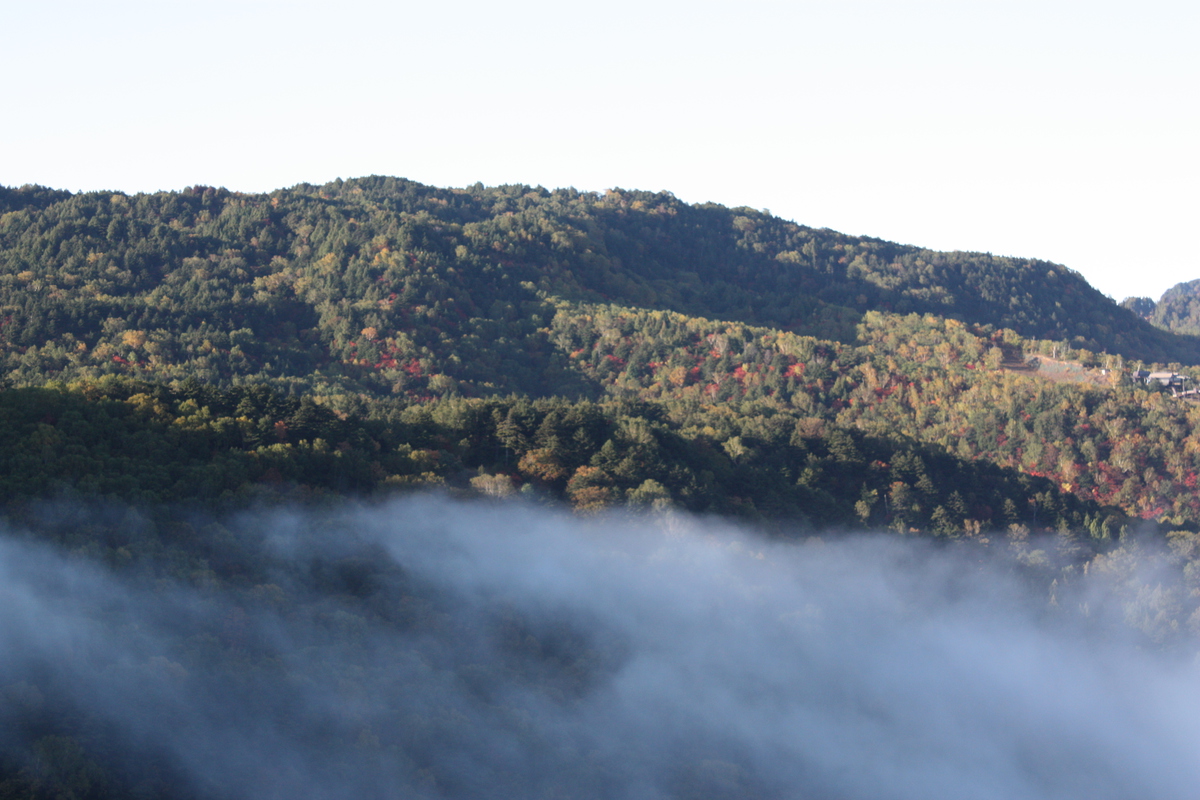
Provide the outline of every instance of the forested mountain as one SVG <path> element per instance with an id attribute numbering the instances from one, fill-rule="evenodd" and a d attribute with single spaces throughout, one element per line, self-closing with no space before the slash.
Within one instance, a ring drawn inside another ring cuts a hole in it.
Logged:
<path id="1" fill-rule="evenodd" d="M 70 194 L 33 187 L 4 190 L 0 234 L 0 343 L 12 386 L 36 386 L 51 378 L 85 382 L 118 375 L 161 385 L 257 386 L 305 398 L 309 406 L 378 419 L 442 399 L 520 396 L 651 401 L 657 409 L 632 415 L 662 423 L 689 441 L 708 441 L 729 464 L 767 459 L 771 479 L 747 482 L 759 492 L 781 480 L 790 488 L 767 501 L 766 516 L 957 529 L 1028 521 L 995 502 L 954 501 L 891 504 L 889 482 L 829 483 L 845 495 L 838 513 L 811 494 L 820 487 L 796 456 L 779 457 L 778 444 L 870 430 L 881 443 L 907 438 L 945 449 L 951 440 L 922 413 L 905 425 L 919 391 L 948 406 L 1010 358 L 1038 349 L 1110 367 L 1114 359 L 1093 351 L 1103 346 L 1126 355 L 1176 356 L 1192 345 L 1132 320 L 1070 271 L 1042 262 L 939 253 L 801 227 L 753 210 L 683 204 L 668 194 L 611 191 L 604 195 L 514 187 L 442 190 L 393 179 L 372 178 L 251 196 L 203 187 L 158 195 Z M 965 424 L 949 454 L 1049 476 L 1089 502 L 1110 503 L 1119 496 L 1098 464 L 1115 444 L 1100 436 L 1086 456 L 1054 446 L 1022 447 L 1020 435 L 995 435 L 1020 420 Z M 610 500 L 647 484 L 675 499 L 709 497 L 694 477 L 672 481 L 640 459 L 622 482 L 598 464 L 600 446 L 621 443 L 606 433 L 572 456 L 551 447 L 505 446 L 517 483 L 535 476 L 519 464 L 544 452 L 543 477 L 562 494 L 576 471 L 599 470 L 594 495 Z M 1159 460 L 1160 478 L 1121 479 L 1120 508 L 1127 514 L 1172 513 L 1181 521 L 1197 516 L 1186 500 L 1171 493 L 1194 473 L 1191 464 Z M 500 473 L 504 467 L 475 449 L 443 462 Z M 233 414 L 233 400 L 214 413 L 252 425 L 285 423 L 283 414 Z M 406 468 L 374 464 L 375 482 L 353 482 L 360 490 Z M 877 419 L 901 387 L 903 416 Z M 718 495 L 754 509 L 757 502 L 725 486 Z M 42 485 L 27 469 L 14 469 L 26 486 Z M 721 425 L 700 417 L 737 408 Z M 1020 333 L 1049 335 L 1059 342 L 1039 345 Z M 291 435 L 275 446 L 330 438 Z M 177 495 L 162 484 L 153 495 L 163 500 Z M 947 377 L 978 367 L 971 380 Z M 940 312 L 923 318 L 900 316 L 913 311 Z M 610 427 L 629 413 L 609 411 Z M 215 483 L 183 481 L 190 491 Z M 947 328 L 938 319 L 971 321 Z M 406 438 L 393 432 L 389 451 Z"/>
<path id="2" fill-rule="evenodd" d="M 255 507 L 335 509 L 348 498 L 375 503 L 419 488 L 478 501 L 568 508 L 585 517 L 628 512 L 669 527 L 679 511 L 748 520 L 777 539 L 796 540 L 868 530 L 923 537 L 969 554 L 1004 553 L 1013 572 L 1053 608 L 1089 574 L 1099 576 L 1144 646 L 1189 651 L 1200 628 L 1200 406 L 1193 397 L 1128 379 L 1134 367 L 1165 368 L 1200 380 L 1200 341 L 1189 334 L 1194 286 L 1182 283 L 1156 304 L 1111 302 L 1059 264 L 974 253 L 944 253 L 806 227 L 752 209 L 684 204 L 669 194 L 616 190 L 601 194 L 516 186 L 443 189 L 378 176 L 252 195 L 205 187 L 152 195 L 74 194 L 37 187 L 0 188 L 0 490 L 9 524 L 147 585 L 236 593 L 236 608 L 313 621 L 320 638 L 295 647 L 323 653 L 367 625 L 428 633 L 412 663 L 433 664 L 469 685 L 484 717 L 518 738 L 529 731 L 487 687 L 503 683 L 555 698 L 571 697 L 621 659 L 619 645 L 588 640 L 515 612 L 469 623 L 436 591 L 375 563 L 369 549 L 341 557 L 317 553 L 307 571 L 288 576 L 310 599 L 285 603 L 272 570 L 283 569 L 241 516 Z M 97 726 L 67 703 L 37 701 L 39 688 L 0 681 L 0 719 L 21 719 L 37 746 L 0 748 L 0 797 L 106 796 L 188 796 L 168 766 L 120 763 Z M 297 685 L 314 679 L 235 621 L 240 611 L 226 609 L 169 645 L 164 676 L 217 665 L 233 686 L 248 686 L 274 670 Z M 449 741 L 465 735 L 455 714 L 392 709 L 385 716 L 398 733 L 323 731 L 331 740 L 366 742 L 336 768 L 349 775 L 385 747 L 404 754 L 403 783 L 417 796 L 470 796 L 447 765 L 422 760 L 419 731 L 432 725 Z M 739 768 L 701 766 L 703 780 L 679 777 L 670 796 L 771 796 Z M 436 636 L 462 635 L 461 627 L 503 631 L 505 663 L 440 660 Z M 558 754 L 564 782 L 546 796 L 604 797 L 613 771 L 579 753 Z M 329 658 L 340 686 L 382 685 Z M 592 790 L 564 793 L 586 774 Z M 516 797 L 531 785 L 509 775 Z M 1082 602 L 1061 612 L 1089 617 Z"/>
<path id="3" fill-rule="evenodd" d="M 825 524 L 866 524 L 948 532 L 1040 523 L 1056 530 L 1085 525 L 1106 539 L 1125 516 L 1200 525 L 1191 406 L 1118 381 L 1127 361 L 1192 359 L 1196 339 L 1160 332 L 1098 294 L 1073 272 L 1045 262 L 930 251 L 800 226 L 751 209 L 683 204 L 670 195 L 614 190 L 603 195 L 517 186 L 442 190 L 392 178 L 368 178 L 250 196 L 206 187 L 153 195 L 73 194 L 35 187 L 0 190 L 0 350 L 13 403 L 65 402 L 86 418 L 122 407 L 125 423 L 162 431 L 203 430 L 210 462 L 157 471 L 152 486 L 97 463 L 94 442 L 73 443 L 53 414 L 42 439 L 79 457 L 44 459 L 44 473 L 17 448 L 9 469 L 19 497 L 56 485 L 161 500 L 233 491 L 275 476 L 323 491 L 371 491 L 421 475 L 466 486 L 465 472 L 551 493 L 592 509 L 651 495 L 689 508 Z M 928 448 L 920 458 L 982 463 L 1053 481 L 1053 492 L 1093 506 L 1039 516 L 1028 486 L 988 479 L 993 495 L 920 478 L 921 470 L 891 465 L 915 447 Z M 359 452 L 367 440 L 379 452 L 346 472 L 299 466 Z M 338 414 L 356 433 L 315 433 L 295 417 L 300 400 L 307 419 Z M 819 465 L 827 457 L 852 465 L 881 464 L 847 482 Z M 442 419 L 440 439 L 412 428 L 413 414 Z M 16 388 L 40 388 L 48 379 L 69 382 L 32 401 Z M 652 458 L 636 448 L 665 437 L 678 443 Z M 544 417 L 605 420 L 557 431 Z M 436 469 L 413 469 L 415 452 L 436 452 Z M 11 443 L 30 435 L 16 413 Z M 1048 380 L 1054 362 L 1078 378 Z M 180 477 L 202 467 L 223 480 Z M 923 500 L 910 500 L 905 491 L 923 480 Z"/>
<path id="4" fill-rule="evenodd" d="M 192 376 L 210 383 L 266 379 L 320 393 L 345 389 L 387 393 L 415 385 L 429 395 L 443 396 L 453 382 L 466 394 L 579 392 L 539 333 L 553 312 L 552 299 L 605 302 L 760 325 L 851 343 L 864 312 L 928 313 L 1016 331 L 1019 335 L 1152 361 L 1200 363 L 1195 339 L 1165 334 L 1116 306 L 1067 269 L 1043 262 L 965 253 L 940 253 L 796 225 L 750 209 L 686 205 L 667 194 L 615 191 L 602 195 L 513 187 L 442 190 L 394 179 L 372 178 L 251 196 L 207 188 L 132 197 L 97 193 L 69 196 L 34 187 L 2 191 L 0 226 L 0 346 L 6 367 L 21 382 L 125 371 L 165 380 Z"/>
<path id="5" fill-rule="evenodd" d="M 1178 284 L 1166 291 L 1157 303 L 1148 297 L 1126 298 L 1122 305 L 1163 330 L 1194 336 L 1200 334 L 1200 279 Z"/>

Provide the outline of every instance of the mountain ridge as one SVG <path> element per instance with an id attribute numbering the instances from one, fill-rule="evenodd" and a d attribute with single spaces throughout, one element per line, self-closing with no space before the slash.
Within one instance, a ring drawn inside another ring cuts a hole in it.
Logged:
<path id="1" fill-rule="evenodd" d="M 41 188 L 6 190 L 9 226 L 0 226 L 4 270 L 10 274 L 35 273 L 72 256 L 54 252 L 64 238 L 82 237 L 80 257 L 100 259 L 106 271 L 117 261 L 117 282 L 98 275 L 102 295 L 111 282 L 117 297 L 155 289 L 158 268 L 182 281 L 185 258 L 217 260 L 234 248 L 253 274 L 222 276 L 232 292 L 259 278 L 278 283 L 311 271 L 320 257 L 333 258 L 338 271 L 383 277 L 375 256 L 400 249 L 441 276 L 425 289 L 457 302 L 482 290 L 524 302 L 537 301 L 536 292 L 519 289 L 526 282 L 544 293 L 576 300 L 609 302 L 782 328 L 849 342 L 866 310 L 936 314 L 1013 330 L 1029 338 L 1061 340 L 1077 346 L 1155 362 L 1200 363 L 1197 339 L 1166 334 L 1116 306 L 1070 269 L 1033 259 L 1014 259 L 975 253 L 944 253 L 797 225 L 751 209 L 681 203 L 670 194 L 611 190 L 603 195 L 520 186 L 443 190 L 397 179 L 373 177 L 249 196 L 198 186 L 181 192 L 129 197 L 96 193 L 66 197 Z M 31 299 L 18 292 L 0 292 L 0 306 L 15 310 L 18 329 L 32 324 L 18 310 Z M 304 298 L 310 307 L 365 289 L 365 282 Z M 491 278 L 469 285 L 445 279 L 451 269 Z M 9 322 L 7 335 L 28 346 L 38 339 L 37 331 L 16 333 Z M 289 263 L 278 271 L 269 266 L 276 257 Z M 482 297 L 465 313 L 478 314 Z"/>

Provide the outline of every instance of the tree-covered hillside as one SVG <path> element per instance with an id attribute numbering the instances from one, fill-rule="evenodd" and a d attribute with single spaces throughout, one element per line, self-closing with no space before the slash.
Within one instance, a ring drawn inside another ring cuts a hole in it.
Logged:
<path id="1" fill-rule="evenodd" d="M 49 375 L 70 379 L 118 372 L 162 381 L 189 377 L 220 384 L 270 381 L 298 391 L 325 394 L 347 391 L 418 396 L 587 393 L 543 335 L 557 299 L 671 310 L 692 316 L 736 321 L 850 342 L 864 312 L 930 313 L 1145 360 L 1200 363 L 1195 340 L 1159 331 L 1108 301 L 1072 271 L 1044 262 L 966 253 L 941 253 L 804 227 L 749 209 L 687 205 L 668 195 L 613 190 L 603 195 L 515 186 L 448 191 L 390 178 L 371 178 L 250 196 L 202 187 L 156 195 L 69 194 L 33 187 L 0 190 L 0 362 L 16 383 L 34 383 Z"/>
<path id="2" fill-rule="evenodd" d="M 1176 333 L 1194 336 L 1200 335 L 1200 280 L 1193 280 L 1175 285 L 1166 291 L 1157 303 L 1148 297 L 1126 298 L 1122 305 L 1161 329 Z"/>
<path id="3" fill-rule="evenodd" d="M 438 189 L 388 177 L 246 195 L 199 186 L 176 194 L 71 194 L 36 187 L 0 190 L 0 354 L 10 387 L 72 386 L 41 397 L 152 396 L 119 424 L 163 432 L 218 431 L 198 446 L 209 458 L 134 469 L 137 459 L 99 467 L 97 444 L 73 440 L 52 414 L 41 421 L 44 471 L 19 446 L 10 462 L 10 485 L 22 497 L 56 485 L 155 500 L 240 491 L 246 484 L 281 479 L 320 491 L 373 491 L 417 474 L 463 482 L 461 470 L 474 470 L 479 484 L 543 489 L 582 508 L 659 499 L 696 510 L 948 533 L 1038 523 L 1052 530 L 1084 525 L 1103 540 L 1122 525 L 1122 515 L 1200 525 L 1190 489 L 1200 466 L 1188 442 L 1194 434 L 1186 406 L 1106 380 L 1109 389 L 1046 382 L 1029 359 L 1069 359 L 1078 367 L 1120 373 L 1128 358 L 1191 359 L 1193 339 L 1156 330 L 1093 291 L 1078 275 L 1046 262 L 937 252 L 811 229 L 752 210 L 688 205 L 669 195 L 614 190 L 603 195 L 525 187 Z M 356 438 L 309 432 L 292 411 L 263 411 L 302 401 L 308 419 L 316 413 L 360 420 Z M 1030 512 L 1043 490 L 1012 482 L 1031 475 L 1090 505 L 1067 514 Z M 394 424 L 415 414 L 466 415 L 492 421 L 450 424 L 433 445 L 413 428 Z M 986 501 L 975 489 L 950 485 L 975 461 L 1009 471 Z M 603 431 L 546 433 L 539 414 L 604 418 Z M 942 483 L 892 464 L 896 453 L 950 460 Z M 875 467 L 841 477 L 822 460 Z M 560 411 L 527 412 L 521 403 L 557 402 Z M 230 400 L 199 399 L 198 391 L 233 392 Z M 638 450 L 652 439 L 665 453 Z"/>

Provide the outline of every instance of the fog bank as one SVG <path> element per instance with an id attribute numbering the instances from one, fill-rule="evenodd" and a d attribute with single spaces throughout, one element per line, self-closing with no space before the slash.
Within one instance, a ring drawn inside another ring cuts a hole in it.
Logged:
<path id="1" fill-rule="evenodd" d="M 893 537 L 862 536 L 820 543 L 775 543 L 715 523 L 675 518 L 585 520 L 542 510 L 424 498 L 322 513 L 263 513 L 225 522 L 232 557 L 246 563 L 234 578 L 173 580 L 120 571 L 9 534 L 0 544 L 0 741 L 9 769 L 50 786 L 90 781 L 93 793 L 127 788 L 137 796 L 263 797 L 642 798 L 1192 798 L 1200 781 L 1200 686 L 1196 666 L 1141 651 L 1101 621 L 1085 632 L 1046 608 L 1003 560 Z"/>

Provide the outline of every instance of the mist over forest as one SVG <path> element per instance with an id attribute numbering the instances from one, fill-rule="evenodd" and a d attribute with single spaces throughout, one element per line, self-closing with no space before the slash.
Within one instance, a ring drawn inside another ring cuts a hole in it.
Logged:
<path id="1" fill-rule="evenodd" d="M 1200 774 L 1195 758 L 1200 697 L 1195 661 L 1141 648 L 1103 602 L 1099 585 L 1082 581 L 1050 607 L 1034 594 L 1014 560 L 975 548 L 869 534 L 783 543 L 718 521 L 671 514 L 580 519 L 558 510 L 425 497 L 307 512 L 279 509 L 242 514 L 221 524 L 243 576 L 239 582 L 163 581 L 152 564 L 115 571 L 8 529 L 0 546 L 0 744 L 13 775 L 4 788 L 37 787 L 41 796 L 304 797 L 887 798 L 1058 798 L 1191 797 Z"/>
<path id="2" fill-rule="evenodd" d="M 1200 325 L 1196 281 L 1117 305 L 1067 267 L 1038 259 L 928 249 L 808 227 L 752 208 L 683 203 L 668 192 L 554 190 L 520 185 L 447 189 L 378 176 L 248 194 L 205 186 L 140 195 L 0 186 L 0 800 L 340 797 L 693 799 L 734 798 L 1179 798 L 1194 796 L 1200 617 Z"/>

